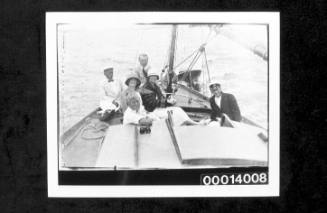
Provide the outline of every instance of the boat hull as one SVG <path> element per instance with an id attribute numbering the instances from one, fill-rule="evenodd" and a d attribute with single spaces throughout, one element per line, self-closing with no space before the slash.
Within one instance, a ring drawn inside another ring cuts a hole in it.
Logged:
<path id="1" fill-rule="evenodd" d="M 118 125 L 122 125 L 123 121 L 123 114 L 119 113 L 110 118 L 106 121 L 100 121 L 100 117 L 97 113 L 99 108 L 93 111 L 64 133 L 60 138 L 60 150 L 61 168 L 100 168 L 97 160 L 100 154 L 104 155 L 102 148 L 104 141 L 114 141 L 110 138 L 115 138 L 114 134 L 118 134 L 120 133 L 109 131 L 111 133 L 107 135 L 107 129 L 97 131 L 97 127 L 105 125 L 110 129 L 110 126 Z M 175 97 L 177 101 L 177 106 L 181 107 L 189 116 L 193 120 L 198 121 L 210 118 L 211 109 L 210 108 L 209 98 L 198 92 L 183 85 L 179 85 L 179 89 L 176 93 Z M 192 165 L 195 168 L 210 166 L 224 167 L 225 166 L 232 166 L 226 164 L 226 161 L 219 161 L 206 160 L 202 161 L 195 161 L 198 163 Z M 171 168 L 190 168 L 190 164 L 191 160 L 188 161 L 180 162 L 174 166 L 169 167 Z M 239 165 L 248 166 L 252 164 L 248 160 L 244 159 L 243 164 L 241 159 L 237 161 Z M 247 119 L 242 119 L 251 126 L 255 126 L 254 123 Z M 265 165 L 265 163 L 261 164 L 253 164 L 254 166 Z M 156 137 L 161 138 L 160 134 L 156 133 Z M 91 134 L 91 136 L 86 137 L 86 133 Z M 108 169 L 115 169 L 113 167 L 108 166 Z M 214 166 L 213 162 L 219 162 Z M 155 168 L 161 168 L 158 164 Z M 119 143 L 119 141 L 115 141 L 114 142 Z M 175 151 L 169 153 L 175 153 Z"/>

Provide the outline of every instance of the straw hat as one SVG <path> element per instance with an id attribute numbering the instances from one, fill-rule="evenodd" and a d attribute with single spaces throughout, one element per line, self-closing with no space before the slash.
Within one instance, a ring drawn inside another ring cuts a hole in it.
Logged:
<path id="1" fill-rule="evenodd" d="M 153 72 L 149 72 L 147 76 L 149 77 L 152 76 L 156 76 L 158 81 L 159 78 L 159 75 L 157 73 Z"/>
<path id="2" fill-rule="evenodd" d="M 125 83 L 128 87 L 129 83 L 129 81 L 132 79 L 136 79 L 137 83 L 137 87 L 136 85 L 137 88 L 141 83 L 141 82 L 138 76 L 135 72 L 133 72 L 128 75 L 126 80 Z"/>

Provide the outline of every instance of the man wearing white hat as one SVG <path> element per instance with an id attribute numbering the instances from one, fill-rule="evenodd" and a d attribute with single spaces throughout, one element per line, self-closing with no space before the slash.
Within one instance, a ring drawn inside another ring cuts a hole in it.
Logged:
<path id="1" fill-rule="evenodd" d="M 106 80 L 102 83 L 102 86 L 103 96 L 100 102 L 100 106 L 101 110 L 100 112 L 101 116 L 100 120 L 105 120 L 109 118 L 115 112 L 119 110 L 120 106 L 120 97 L 121 93 L 123 90 L 123 86 L 121 82 L 121 81 L 113 79 L 113 70 L 115 70 L 111 67 L 104 69 L 104 75 L 106 76 Z"/>
<path id="2" fill-rule="evenodd" d="M 222 117 L 223 114 L 226 114 L 231 120 L 238 121 L 238 123 L 242 119 L 239 107 L 235 98 L 234 95 L 222 92 L 220 83 L 216 82 L 218 81 L 214 81 L 209 84 L 209 87 L 212 94 L 212 96 L 210 99 L 210 103 L 212 111 L 211 116 L 211 120 L 213 121 L 217 121 L 217 117 Z"/>

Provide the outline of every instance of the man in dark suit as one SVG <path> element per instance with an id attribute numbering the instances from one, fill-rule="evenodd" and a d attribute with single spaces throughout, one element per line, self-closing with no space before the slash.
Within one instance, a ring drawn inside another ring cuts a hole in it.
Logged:
<path id="1" fill-rule="evenodd" d="M 242 118 L 241 115 L 239 107 L 235 98 L 234 95 L 222 92 L 220 84 L 216 82 L 212 82 L 209 86 L 211 92 L 213 96 L 210 99 L 210 103 L 212 111 L 211 116 L 211 120 L 213 121 L 217 121 L 217 117 L 222 117 L 223 113 L 227 115 L 232 120 L 240 122 Z"/>

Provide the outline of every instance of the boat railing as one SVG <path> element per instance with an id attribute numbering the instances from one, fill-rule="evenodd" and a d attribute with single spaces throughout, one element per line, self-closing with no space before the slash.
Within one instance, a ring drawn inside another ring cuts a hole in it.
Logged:
<path id="1" fill-rule="evenodd" d="M 101 109 L 99 107 L 97 108 L 91 112 L 81 120 L 73 126 L 63 133 L 60 137 L 60 142 L 66 145 L 76 136 L 79 131 L 78 130 L 84 126 L 83 124 L 94 114 Z"/>

